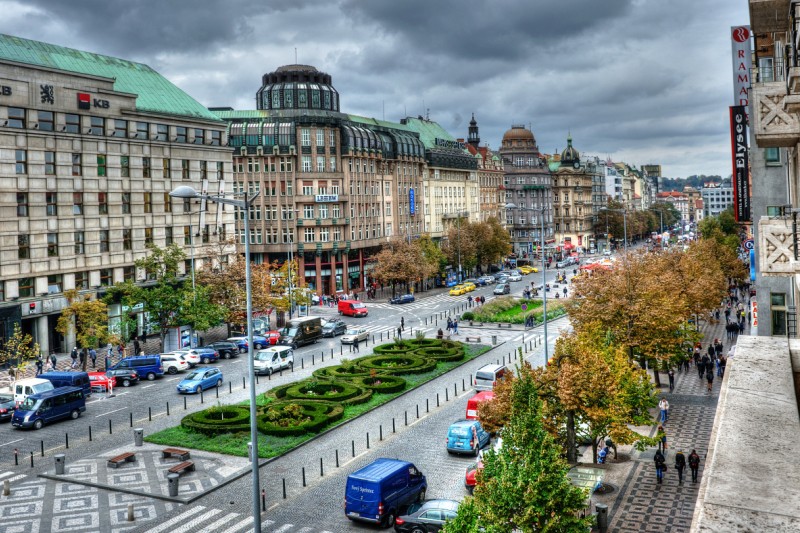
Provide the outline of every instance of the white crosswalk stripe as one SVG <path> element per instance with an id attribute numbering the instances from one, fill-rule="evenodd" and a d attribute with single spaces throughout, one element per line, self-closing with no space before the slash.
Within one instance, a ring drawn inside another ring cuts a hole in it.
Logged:
<path id="1" fill-rule="evenodd" d="M 228 513 L 228 514 L 210 524 L 197 532 L 200 533 L 215 533 L 219 531 L 231 532 L 236 530 L 229 527 L 221 527 L 225 524 L 239 517 L 239 513 Z M 252 524 L 252 518 L 249 518 L 245 521 L 240 522 L 240 526 L 235 529 L 238 529 L 247 524 Z"/>
<path id="2" fill-rule="evenodd" d="M 209 509 L 203 506 L 190 507 L 182 513 L 163 523 L 148 529 L 148 533 L 161 533 L 165 532 L 172 533 L 214 533 L 223 531 L 227 533 L 250 533 L 254 532 L 253 523 L 253 517 L 231 512 L 225 513 L 221 510 L 213 508 Z M 297 526 L 293 524 L 278 524 L 273 520 L 266 519 L 261 522 L 262 531 L 272 533 L 333 533 L 327 530 L 320 530 L 307 526 Z"/>
<path id="3" fill-rule="evenodd" d="M 206 509 L 204 506 L 199 506 L 195 507 L 191 507 L 182 513 L 159 525 L 149 530 L 149 533 L 161 533 L 170 530 L 183 521 L 190 518 L 198 513 L 200 513 Z"/>

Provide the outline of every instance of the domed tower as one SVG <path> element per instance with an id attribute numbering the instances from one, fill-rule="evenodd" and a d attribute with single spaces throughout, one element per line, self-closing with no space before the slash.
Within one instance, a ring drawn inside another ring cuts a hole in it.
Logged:
<path id="1" fill-rule="evenodd" d="M 479 145 L 480 141 L 479 133 L 479 129 L 473 113 L 471 120 L 469 124 L 468 135 L 468 143 L 477 149 Z"/>
<path id="2" fill-rule="evenodd" d="M 339 94 L 332 85 L 331 75 L 319 71 L 312 65 L 283 65 L 273 72 L 265 74 L 262 78 L 262 87 L 256 92 L 257 110 L 305 109 L 339 111 Z"/>
<path id="3" fill-rule="evenodd" d="M 561 154 L 560 165 L 563 166 L 572 166 L 577 168 L 580 164 L 580 155 L 578 151 L 573 147 L 571 133 L 567 139 L 568 145 Z"/>

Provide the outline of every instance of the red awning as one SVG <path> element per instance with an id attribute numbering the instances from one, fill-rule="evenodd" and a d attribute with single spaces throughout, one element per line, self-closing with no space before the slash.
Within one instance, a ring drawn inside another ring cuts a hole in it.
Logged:
<path id="1" fill-rule="evenodd" d="M 565 250 L 569 250 L 573 248 L 573 246 L 571 242 L 565 242 L 563 246 Z"/>

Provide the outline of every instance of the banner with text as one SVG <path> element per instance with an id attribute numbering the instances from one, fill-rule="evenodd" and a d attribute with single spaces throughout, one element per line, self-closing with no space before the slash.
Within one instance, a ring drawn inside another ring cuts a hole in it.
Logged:
<path id="1" fill-rule="evenodd" d="M 733 173 L 734 214 L 738 223 L 750 221 L 750 197 L 747 126 L 746 106 L 741 105 L 730 107 L 731 133 Z"/>

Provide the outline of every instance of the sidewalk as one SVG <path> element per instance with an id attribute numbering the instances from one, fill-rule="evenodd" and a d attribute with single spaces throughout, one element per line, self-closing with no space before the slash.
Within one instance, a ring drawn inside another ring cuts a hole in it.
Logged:
<path id="1" fill-rule="evenodd" d="M 722 378 L 715 375 L 712 393 L 708 394 L 706 378 L 699 378 L 693 364 L 687 372 L 676 372 L 674 393 L 669 393 L 666 373 L 661 373 L 662 385 L 660 396 L 666 397 L 670 404 L 669 420 L 664 424 L 668 445 L 666 457 L 668 467 L 661 485 L 657 484 L 654 461 L 655 447 L 639 453 L 629 446 L 619 448 L 620 462 L 611 461 L 606 466 L 606 482 L 615 486 L 618 490 L 606 495 L 594 495 L 593 501 L 609 505 L 609 533 L 639 533 L 644 532 L 685 533 L 689 532 L 700 486 Z M 694 448 L 701 459 L 697 483 L 692 483 L 688 465 L 684 472 L 683 484 L 679 484 L 674 464 L 675 453 L 680 450 L 688 457 Z M 736 340 L 727 340 L 724 319 L 721 324 L 701 323 L 703 352 L 716 337 L 723 342 L 725 355 Z M 658 424 L 649 427 L 649 434 L 654 437 Z M 658 419 L 658 409 L 652 411 L 654 421 Z M 749 324 L 745 329 L 745 334 L 749 334 Z M 637 428 L 646 433 L 648 428 Z"/>

